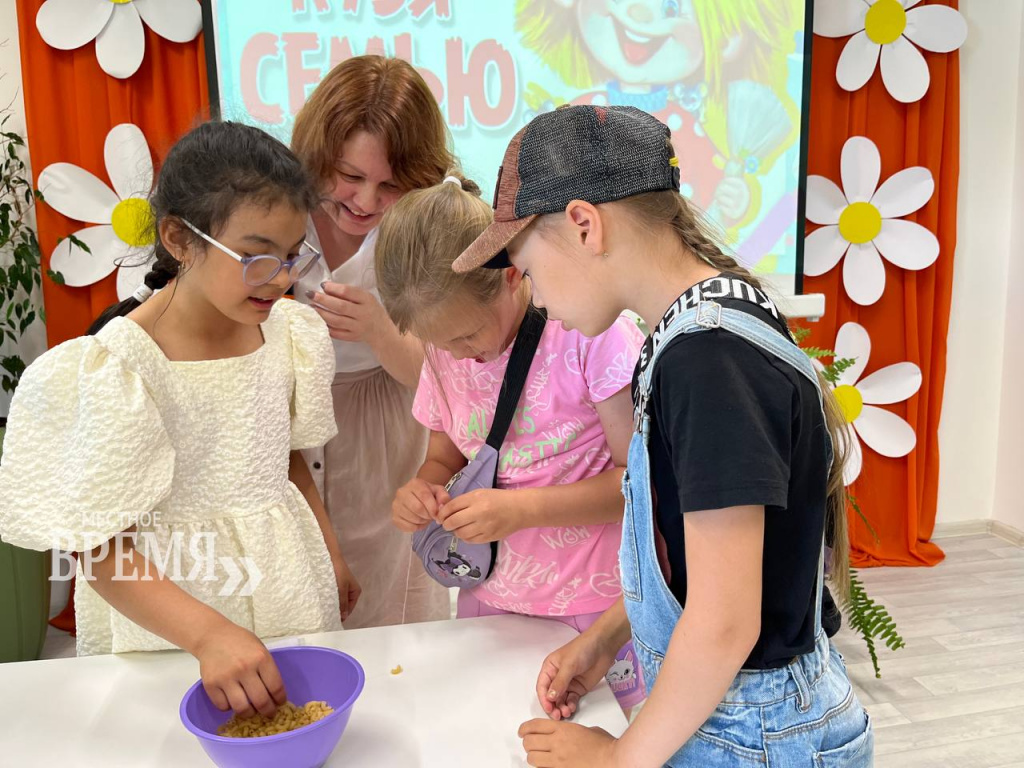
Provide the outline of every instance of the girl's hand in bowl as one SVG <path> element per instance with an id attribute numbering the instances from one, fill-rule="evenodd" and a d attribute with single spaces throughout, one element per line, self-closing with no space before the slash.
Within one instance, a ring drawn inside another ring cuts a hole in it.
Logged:
<path id="1" fill-rule="evenodd" d="M 274 716 L 278 707 L 287 701 L 285 687 L 277 667 L 269 651 L 253 633 L 229 621 L 205 634 L 201 643 L 194 654 L 200 663 L 200 674 L 204 688 L 214 705 L 224 712 L 231 708 L 239 717 L 250 717 L 257 712 L 269 718 Z"/>

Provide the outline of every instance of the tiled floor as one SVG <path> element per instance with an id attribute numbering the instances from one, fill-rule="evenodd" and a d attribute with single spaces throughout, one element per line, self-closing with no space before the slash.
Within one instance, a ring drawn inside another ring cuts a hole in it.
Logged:
<path id="1" fill-rule="evenodd" d="M 888 608 L 908 646 L 895 653 L 883 647 L 880 652 L 882 679 L 876 679 L 862 639 L 845 630 L 836 639 L 858 693 L 876 723 L 876 768 L 1024 768 L 1024 550 L 990 534 L 940 540 L 948 558 L 934 568 L 887 568 L 862 570 L 861 577 L 869 594 Z M 74 655 L 74 639 L 51 629 L 43 652 L 46 659 Z"/>

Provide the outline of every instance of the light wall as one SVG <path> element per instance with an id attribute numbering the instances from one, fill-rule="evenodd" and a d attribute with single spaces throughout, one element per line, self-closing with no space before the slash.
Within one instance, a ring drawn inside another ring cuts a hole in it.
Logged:
<path id="1" fill-rule="evenodd" d="M 1021 354 L 1024 316 L 1016 298 L 1024 293 L 1024 165 L 1024 98 L 1020 96 L 1021 49 L 1024 38 L 1024 0 L 964 1 L 959 6 L 969 25 L 969 37 L 961 52 L 961 171 L 958 211 L 958 244 L 955 261 L 945 396 L 939 433 L 941 457 L 938 515 L 938 525 L 981 519 L 1006 516 L 1016 519 L 1018 528 L 1024 529 L 1019 500 L 1015 514 L 998 508 L 1013 506 L 1010 490 L 1011 475 L 1024 472 L 1024 423 L 1013 387 L 1024 372 L 1024 358 Z"/>
<path id="2" fill-rule="evenodd" d="M 1024 466 L 1024 393 L 1020 390 L 1024 382 L 1024 274 L 1024 135 L 1024 97 L 1019 94 L 1024 79 L 1024 53 L 1021 53 L 1016 77 L 1011 69 L 1006 74 L 1008 88 L 1017 91 L 1016 147 L 1012 160 L 1014 175 L 1013 193 L 1009 203 L 1011 223 L 1006 308 L 1003 338 L 1004 342 L 1001 390 L 998 413 L 999 427 L 994 495 L 993 518 L 1024 532 L 1024 498 L 1022 494 Z M 1018 38 L 1018 52 L 1024 42 L 1024 13 L 1021 13 L 1021 32 Z"/>

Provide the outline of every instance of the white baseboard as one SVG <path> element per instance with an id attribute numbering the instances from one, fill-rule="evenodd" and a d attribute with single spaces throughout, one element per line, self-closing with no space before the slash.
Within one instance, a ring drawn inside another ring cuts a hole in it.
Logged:
<path id="1" fill-rule="evenodd" d="M 1017 529 L 1003 522 L 989 519 L 980 519 L 949 523 L 941 523 L 936 525 L 932 535 L 932 540 L 963 536 L 989 534 L 999 537 L 1014 545 L 1024 547 L 1024 532 Z"/>
<path id="2" fill-rule="evenodd" d="M 991 521 L 991 533 L 1019 547 L 1024 547 L 1024 533 L 1016 528 L 1000 521 Z"/>
<path id="3" fill-rule="evenodd" d="M 991 520 L 983 519 L 978 519 L 948 523 L 940 523 L 936 524 L 931 538 L 936 539 L 948 538 L 962 536 L 988 534 L 990 531 Z"/>

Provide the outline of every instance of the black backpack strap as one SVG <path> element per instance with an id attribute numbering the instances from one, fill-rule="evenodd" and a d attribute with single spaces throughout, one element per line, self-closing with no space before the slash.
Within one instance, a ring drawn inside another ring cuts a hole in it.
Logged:
<path id="1" fill-rule="evenodd" d="M 516 337 L 503 379 L 491 426 L 486 443 L 499 453 L 499 459 L 495 468 L 495 476 L 492 480 L 492 487 L 497 486 L 497 475 L 501 465 L 500 454 L 501 446 L 508 432 L 521 396 L 523 388 L 547 321 L 546 312 L 529 305 Z M 490 578 L 498 560 L 499 550 L 498 542 L 494 540 L 491 544 L 491 563 L 485 578 Z"/>
<path id="2" fill-rule="evenodd" d="M 520 400 L 523 388 L 547 321 L 546 312 L 531 305 L 528 309 L 517 334 L 503 380 L 492 423 L 486 442 L 498 453 L 510 427 Z"/>

